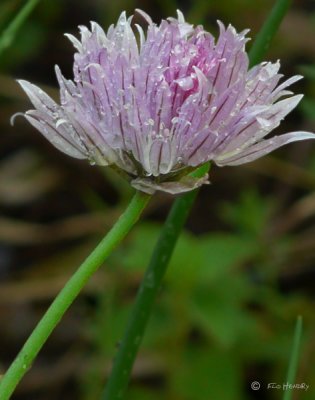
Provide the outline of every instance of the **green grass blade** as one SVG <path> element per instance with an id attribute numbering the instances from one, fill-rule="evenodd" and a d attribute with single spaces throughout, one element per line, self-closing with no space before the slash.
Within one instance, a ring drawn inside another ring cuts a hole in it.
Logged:
<path id="1" fill-rule="evenodd" d="M 10 46 L 14 39 L 18 31 L 33 10 L 40 0 L 29 0 L 19 12 L 13 20 L 0 36 L 0 56 L 4 50 Z"/>
<path id="2" fill-rule="evenodd" d="M 297 373 L 299 357 L 301 340 L 302 334 L 302 317 L 298 316 L 296 324 L 295 329 L 292 348 L 291 353 L 288 370 L 286 383 L 293 384 L 294 385 Z M 284 392 L 283 400 L 292 400 L 293 391 L 292 389 L 287 388 Z"/>
<path id="3" fill-rule="evenodd" d="M 252 66 L 257 64 L 261 61 L 269 47 L 270 43 L 277 31 L 291 4 L 291 0 L 277 0 L 274 6 L 266 20 L 263 26 L 257 35 L 253 43 L 249 52 L 250 65 Z"/>

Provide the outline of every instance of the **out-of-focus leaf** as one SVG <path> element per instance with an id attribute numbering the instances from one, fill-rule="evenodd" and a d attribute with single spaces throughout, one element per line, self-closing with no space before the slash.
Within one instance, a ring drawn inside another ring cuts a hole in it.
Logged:
<path id="1" fill-rule="evenodd" d="M 172 371 L 171 381 L 171 385 L 175 393 L 180 395 L 182 400 L 205 400 L 209 399 L 228 400 L 239 400 L 242 398 L 241 375 L 241 367 L 237 356 L 231 353 L 213 349 L 199 350 L 192 347 L 182 356 L 182 360 L 178 364 L 176 369 Z"/>
<path id="2" fill-rule="evenodd" d="M 137 387 L 135 388 L 131 387 L 128 394 L 128 398 L 131 400 L 149 400 L 147 399 L 154 400 L 161 400 L 162 396 L 159 390 L 154 390 L 154 391 L 147 389 L 144 387 Z"/>
<path id="3" fill-rule="evenodd" d="M 114 301 L 112 296 L 106 295 L 105 300 L 104 306 L 102 309 L 102 313 L 106 312 L 108 318 L 104 318 L 104 315 L 99 315 L 99 321 L 102 323 L 97 325 L 97 329 L 95 331 L 96 335 L 95 338 L 96 342 L 95 343 L 102 352 L 102 354 L 106 354 L 112 356 L 115 351 L 116 346 L 118 345 L 117 338 L 121 337 L 128 315 L 130 311 L 131 305 L 126 305 L 122 306 L 120 303 L 119 308 Z"/>
<path id="4" fill-rule="evenodd" d="M 123 266 L 129 270 L 139 271 L 143 271 L 149 259 L 155 242 L 156 242 L 159 232 L 160 227 L 158 225 L 143 223 L 140 225 L 136 226 L 127 239 L 125 249 L 115 252 L 113 256 L 119 259 L 123 264 Z"/>
<path id="5" fill-rule="evenodd" d="M 203 258 L 202 265 L 198 274 L 198 280 L 201 282 L 214 282 L 230 273 L 234 269 L 254 256 L 259 250 L 258 243 L 251 238 L 243 236 L 223 233 L 215 233 L 204 236 L 202 239 L 199 246 L 201 254 Z"/>
<path id="6" fill-rule="evenodd" d="M 249 190 L 242 192 L 238 201 L 231 203 L 223 203 L 223 205 L 219 211 L 223 220 L 235 227 L 241 232 L 252 237 L 253 239 L 258 237 L 263 233 L 273 206 L 272 200 L 263 198 L 256 190 L 250 189 Z"/>
<path id="7" fill-rule="evenodd" d="M 315 66 L 313 65 L 302 65 L 299 67 L 299 71 L 303 76 L 304 74 L 304 77 L 312 80 L 315 81 Z"/>
<path id="8" fill-rule="evenodd" d="M 300 106 L 300 110 L 303 112 L 307 119 L 312 120 L 310 121 L 315 121 L 315 100 L 314 100 L 310 98 L 304 98 L 301 103 Z M 315 77 L 314 78 L 315 80 Z"/>
<path id="9" fill-rule="evenodd" d="M 227 275 L 225 279 L 218 280 L 215 284 L 201 287 L 197 287 L 190 304 L 187 306 L 190 308 L 191 318 L 203 332 L 209 335 L 214 339 L 214 341 L 227 348 L 231 347 L 242 335 L 246 331 L 254 331 L 254 321 L 244 308 L 244 300 L 249 299 L 249 295 L 251 288 L 244 278 L 233 275 Z"/>

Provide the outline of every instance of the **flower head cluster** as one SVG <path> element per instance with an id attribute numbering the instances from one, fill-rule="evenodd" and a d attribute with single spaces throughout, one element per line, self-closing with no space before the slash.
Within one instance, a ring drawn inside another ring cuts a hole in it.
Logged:
<path id="1" fill-rule="evenodd" d="M 280 84 L 279 63 L 262 63 L 249 70 L 248 56 L 245 50 L 247 30 L 238 34 L 232 26 L 226 27 L 219 22 L 220 34 L 217 40 L 200 26 L 195 27 L 185 22 L 183 15 L 178 11 L 178 18 L 163 19 L 158 27 L 143 11 L 138 11 L 149 25 L 145 34 L 140 26 L 135 25 L 137 33 L 131 27 L 132 17 L 128 18 L 122 13 L 116 25 L 109 28 L 106 34 L 96 22 L 91 22 L 91 29 L 80 26 L 81 40 L 67 34 L 77 51 L 74 57 L 74 81 L 66 80 L 56 66 L 56 72 L 60 88 L 60 106 L 38 87 L 26 81 L 19 81 L 35 108 L 24 113 L 27 120 L 36 128 L 58 149 L 71 156 L 82 159 L 89 159 L 92 164 L 109 165 L 124 171 L 135 188 L 150 193 L 159 190 L 174 193 L 190 190 L 207 182 L 207 176 L 195 180 L 188 174 L 194 168 L 210 160 L 219 165 L 239 165 L 256 159 L 289 142 L 313 138 L 315 135 L 307 132 L 295 132 L 264 139 L 300 101 L 301 95 L 294 96 L 285 88 L 302 78 L 297 75 Z"/>

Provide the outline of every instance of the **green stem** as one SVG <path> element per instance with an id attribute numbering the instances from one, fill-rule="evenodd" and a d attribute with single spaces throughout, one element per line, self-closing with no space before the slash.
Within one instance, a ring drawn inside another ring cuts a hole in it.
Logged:
<path id="1" fill-rule="evenodd" d="M 180 196 L 174 203 L 160 234 L 159 238 L 154 250 L 143 280 L 139 289 L 135 303 L 133 308 L 120 346 L 115 358 L 113 368 L 103 395 L 103 400 L 114 400 L 123 398 L 128 385 L 133 364 L 145 331 L 146 326 L 156 297 L 178 238 L 183 227 L 186 221 L 198 191 L 196 190 Z M 195 177 L 203 177 L 210 167 L 207 163 L 192 174 Z"/>
<path id="2" fill-rule="evenodd" d="M 0 382 L 0 400 L 8 400 L 18 384 L 31 365 L 36 356 L 66 311 L 78 295 L 83 287 L 93 274 L 101 265 L 105 259 L 121 241 L 135 224 L 149 200 L 150 196 L 137 191 L 129 205 L 113 227 L 94 250 L 80 266 L 57 296 L 26 342 L 18 355 Z"/>
<path id="3" fill-rule="evenodd" d="M 40 0 L 29 0 L 20 11 L 13 20 L 4 32 L 1 34 L 0 39 L 0 54 L 8 47 L 9 47 L 14 39 L 15 36 L 22 25 L 28 17 Z"/>
<path id="4" fill-rule="evenodd" d="M 257 35 L 249 52 L 250 66 L 253 66 L 261 62 L 263 57 L 267 51 L 270 45 L 271 41 L 278 30 L 279 27 L 291 4 L 291 0 L 276 0 L 275 4 L 264 23 L 262 27 Z"/>

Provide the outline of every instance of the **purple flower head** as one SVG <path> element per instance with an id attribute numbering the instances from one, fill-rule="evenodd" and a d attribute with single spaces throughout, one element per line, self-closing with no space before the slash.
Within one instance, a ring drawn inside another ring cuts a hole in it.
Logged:
<path id="1" fill-rule="evenodd" d="M 56 72 L 60 88 L 60 106 L 40 89 L 27 81 L 18 81 L 36 108 L 25 112 L 25 117 L 35 127 L 57 148 L 67 154 L 80 159 L 89 159 L 92 164 L 109 165 L 125 172 L 134 187 L 145 192 L 152 193 L 156 190 L 177 193 L 193 189 L 207 182 L 207 175 L 200 179 L 194 179 L 188 175 L 194 168 L 208 161 L 212 161 L 218 165 L 238 165 L 252 161 L 289 142 L 315 138 L 314 134 L 306 132 L 295 132 L 264 139 L 300 101 L 301 95 L 294 95 L 285 88 L 302 78 L 297 75 L 280 84 L 279 63 L 264 62 L 248 70 L 248 56 L 245 50 L 247 30 L 238 34 L 230 24 L 227 28 L 219 21 L 220 34 L 217 40 L 200 26 L 195 28 L 186 22 L 180 11 L 177 19 L 171 18 L 162 21 L 159 26 L 153 23 L 148 15 L 138 10 L 148 24 L 146 35 L 140 26 L 136 25 L 137 34 L 131 28 L 132 16 L 128 20 L 124 11 L 115 26 L 111 25 L 106 34 L 96 22 L 91 22 L 91 29 L 80 26 L 81 40 L 67 34 L 77 51 L 74 57 L 74 80 L 65 80 L 57 66 Z"/>

